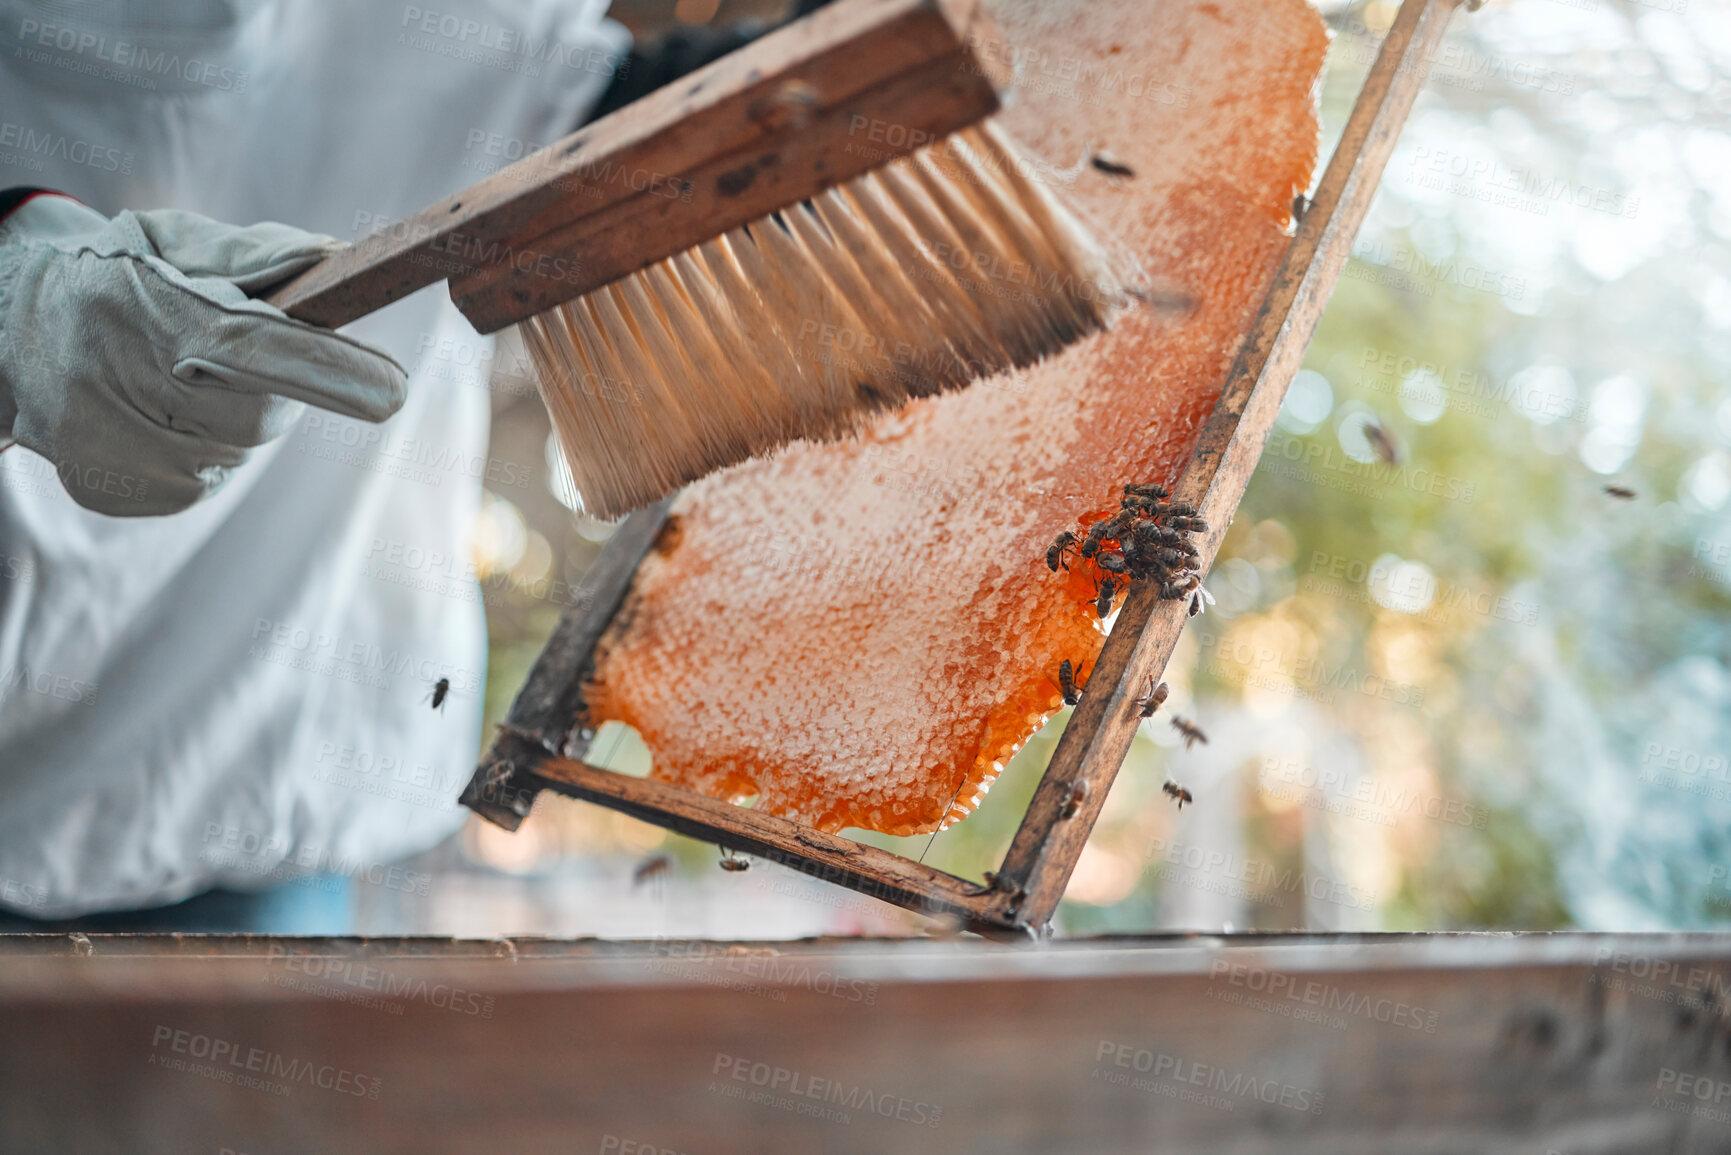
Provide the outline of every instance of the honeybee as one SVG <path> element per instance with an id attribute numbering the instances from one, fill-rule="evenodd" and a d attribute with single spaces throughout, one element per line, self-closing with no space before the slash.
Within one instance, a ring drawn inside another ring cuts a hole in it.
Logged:
<path id="1" fill-rule="evenodd" d="M 1173 517 L 1192 517 L 1198 514 L 1196 507 L 1187 501 L 1176 501 L 1171 503 L 1166 512 Z"/>
<path id="2" fill-rule="evenodd" d="M 1100 568 L 1114 574 L 1122 575 L 1129 572 L 1129 566 L 1124 555 L 1117 553 L 1102 552 L 1096 555 L 1095 561 Z"/>
<path id="3" fill-rule="evenodd" d="M 1194 573 L 1189 573 L 1184 576 L 1175 580 L 1161 584 L 1159 596 L 1161 600 L 1179 600 L 1190 594 L 1198 586 L 1198 579 Z"/>
<path id="4" fill-rule="evenodd" d="M 1140 709 L 1140 718 L 1150 718 L 1167 699 L 1169 695 L 1169 688 L 1163 681 L 1156 686 L 1154 676 L 1148 675 L 1149 692 L 1144 696 L 1133 701 Z"/>
<path id="5" fill-rule="evenodd" d="M 1076 816 L 1089 795 L 1089 787 L 1087 781 L 1076 781 L 1071 784 L 1067 792 L 1065 801 L 1060 812 L 1062 818 L 1068 819 Z"/>
<path id="6" fill-rule="evenodd" d="M 450 678 L 441 676 L 433 685 L 430 696 L 432 710 L 442 711 L 444 704 L 450 691 Z"/>
<path id="7" fill-rule="evenodd" d="M 1191 749 L 1197 741 L 1207 745 L 1208 737 L 1199 727 L 1180 716 L 1175 715 L 1170 719 L 1172 727 L 1183 736 L 1187 750 Z"/>
<path id="8" fill-rule="evenodd" d="M 1113 605 L 1121 586 L 1112 576 L 1101 579 L 1097 589 L 1095 607 L 1098 618 L 1102 620 L 1112 612 Z"/>
<path id="9" fill-rule="evenodd" d="M 1134 177 L 1134 170 L 1120 162 L 1111 154 L 1103 150 L 1095 151 L 1090 160 L 1091 166 L 1098 171 L 1110 176 L 1126 178 Z"/>
<path id="10" fill-rule="evenodd" d="M 1390 465 L 1398 465 L 1400 461 L 1400 449 L 1393 437 L 1380 423 L 1370 419 L 1363 424 L 1363 433 L 1374 451 L 1381 460 Z"/>
<path id="11" fill-rule="evenodd" d="M 1068 530 L 1059 534 L 1047 551 L 1046 560 L 1049 568 L 1055 573 L 1061 566 L 1068 571 L 1068 555 L 1078 549 L 1076 535 Z"/>
<path id="12" fill-rule="evenodd" d="M 1166 781 L 1163 786 L 1163 791 L 1177 801 L 1177 808 L 1181 811 L 1185 803 L 1189 802 L 1193 803 L 1193 797 L 1187 789 L 1172 781 Z"/>
<path id="13" fill-rule="evenodd" d="M 1296 225 L 1301 222 L 1309 206 L 1310 202 L 1303 193 L 1299 193 L 1294 196 L 1291 208 L 1293 223 Z"/>
<path id="14" fill-rule="evenodd" d="M 730 851 L 724 848 L 719 864 L 723 870 L 731 872 L 742 872 L 750 869 L 750 863 L 748 859 L 742 856 L 736 856 Z"/>
<path id="15" fill-rule="evenodd" d="M 1634 500 L 1638 495 L 1633 489 L 1619 485 L 1605 485 L 1602 490 L 1608 495 L 1614 498 L 1625 501 Z"/>
<path id="16" fill-rule="evenodd" d="M 1080 551 L 1083 557 L 1092 558 L 1106 541 L 1115 541 L 1122 537 L 1129 529 L 1133 519 L 1129 513 L 1121 513 L 1110 518 L 1106 518 L 1094 523 L 1091 527 Z"/>
<path id="17" fill-rule="evenodd" d="M 1060 665 L 1058 673 L 1059 686 L 1065 705 L 1074 706 L 1078 704 L 1083 691 L 1076 683 L 1072 664 L 1069 659 L 1064 659 Z"/>
<path id="18" fill-rule="evenodd" d="M 1187 616 L 1194 617 L 1204 612 L 1206 605 L 1215 605 L 1215 598 L 1204 585 L 1197 583 L 1191 593 L 1191 599 Z"/>
<path id="19" fill-rule="evenodd" d="M 633 873 L 633 886 L 640 885 L 667 872 L 671 866 L 673 860 L 666 854 L 657 854 L 645 860 L 636 867 Z"/>
<path id="20" fill-rule="evenodd" d="M 1170 547 L 1181 548 L 1182 537 L 1176 530 L 1148 522 L 1144 522 L 1136 526 L 1132 533 L 1132 539 L 1139 545 Z"/>
<path id="21" fill-rule="evenodd" d="M 1206 532 L 1209 528 L 1207 523 L 1204 519 L 1194 516 L 1175 516 L 1166 518 L 1166 524 L 1172 529 L 1181 533 L 1194 532 Z"/>
<path id="22" fill-rule="evenodd" d="M 1127 496 L 1149 497 L 1160 500 L 1164 500 L 1170 496 L 1168 490 L 1156 483 L 1133 483 L 1124 485 L 1123 492 Z"/>

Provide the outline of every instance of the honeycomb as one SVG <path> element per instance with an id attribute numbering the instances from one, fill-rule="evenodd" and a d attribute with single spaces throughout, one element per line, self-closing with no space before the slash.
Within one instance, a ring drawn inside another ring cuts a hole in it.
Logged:
<path id="1" fill-rule="evenodd" d="M 1009 758 L 1062 703 L 1055 671 L 1069 658 L 1086 681 L 1103 643 L 1088 565 L 1051 573 L 1044 556 L 1056 533 L 1116 511 L 1124 482 L 1176 482 L 1287 245 L 1293 195 L 1308 186 L 1318 152 L 1317 83 L 1328 40 L 1320 17 L 1302 0 L 1071 0 L 1007 0 L 989 5 L 1011 46 L 1017 87 L 999 122 L 1051 168 L 1041 172 L 1099 233 L 1124 243 L 1182 310 L 1146 308 L 1036 367 L 915 404 L 877 421 L 857 442 L 800 445 L 713 476 L 687 489 L 599 646 L 585 697 L 590 725 L 614 718 L 634 726 L 651 748 L 654 778 L 798 819 L 825 832 L 855 827 L 901 835 L 932 831 L 970 814 Z M 1001 269 L 1005 292 L 1030 291 Z"/>

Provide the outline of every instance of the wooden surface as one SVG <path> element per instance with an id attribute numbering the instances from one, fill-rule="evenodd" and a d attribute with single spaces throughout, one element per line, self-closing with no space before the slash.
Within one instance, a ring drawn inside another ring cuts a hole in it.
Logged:
<path id="1" fill-rule="evenodd" d="M 463 797 L 466 804 L 514 829 L 538 788 L 551 788 L 708 841 L 767 857 L 912 909 L 954 911 L 978 932 L 1036 933 L 1050 921 L 1141 720 L 1133 700 L 1144 692 L 1147 677 L 1163 670 L 1186 620 L 1184 602 L 1160 602 L 1151 586 L 1132 588 L 1103 651 L 989 893 L 964 881 L 884 852 L 846 854 L 844 864 L 817 852 L 807 835 L 867 851 L 859 844 L 739 809 L 688 791 L 626 779 L 567 760 L 560 772 L 535 773 L 558 753 L 580 758 L 580 752 L 542 738 L 543 751 L 503 733 Z M 1406 0 L 1365 82 L 1349 120 L 1175 493 L 1196 505 L 1212 528 L 1197 545 L 1210 566 L 1265 444 L 1271 426 L 1348 252 L 1457 0 Z M 531 686 L 565 687 L 563 703 L 588 669 L 588 653 L 614 610 L 598 602 L 571 610 L 531 676 Z M 646 545 L 639 534 L 605 562 L 615 607 Z M 481 792 L 509 779 L 517 808 L 502 813 L 475 803 Z M 538 715 L 558 725 L 558 713 Z"/>
<path id="2" fill-rule="evenodd" d="M 1719 1087 L 1731 1081 L 1725 993 L 1731 986 L 1731 939 L 1724 935 L 1198 936 L 1000 946 L 972 941 L 821 941 L 805 943 L 584 942 L 40 936 L 0 936 L 0 1152 L 475 1152 L 541 1153 L 1016 1152 L 1567 1153 L 1719 1152 L 1731 1148 Z M 241 1085 L 249 1062 L 289 1093 Z M 775 1089 L 768 1101 L 749 1101 L 754 1073 Z"/>
<path id="3" fill-rule="evenodd" d="M 479 331 L 494 332 L 752 220 L 799 201 L 987 116 L 998 107 L 995 84 L 1004 82 L 994 28 L 976 0 L 845 0 L 778 30 L 325 260 L 265 298 L 297 318 L 335 328 L 440 280 L 450 278 L 453 299 Z M 872 124 L 895 125 L 894 136 L 869 132 Z"/>
<path id="4" fill-rule="evenodd" d="M 1196 506 L 1211 528 L 1197 543 L 1207 573 L 1261 455 L 1273 424 L 1353 242 L 1457 0 L 1405 0 L 1369 73 L 1342 135 L 1186 469 L 1173 495 Z M 1132 588 L 1088 681 L 1088 690 L 1074 710 L 1000 870 L 994 921 L 1042 926 L 1053 914 L 1142 719 L 1134 700 L 1145 693 L 1148 677 L 1162 674 L 1188 617 L 1185 602 L 1159 601 L 1157 588 L 1144 582 Z M 1066 820 L 1062 813 L 1079 799 L 1079 811 Z"/>

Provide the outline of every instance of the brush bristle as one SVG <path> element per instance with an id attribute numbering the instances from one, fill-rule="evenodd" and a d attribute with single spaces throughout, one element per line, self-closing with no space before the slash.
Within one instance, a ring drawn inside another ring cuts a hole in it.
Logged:
<path id="1" fill-rule="evenodd" d="M 832 439 L 855 432 L 871 415 L 1012 368 L 1024 367 L 1105 326 L 1133 298 L 1124 262 L 1111 256 L 1058 200 L 1023 173 L 1027 163 L 1000 129 L 985 123 L 531 319 L 521 326 L 563 453 L 586 512 L 604 518 L 619 516 L 723 467 L 766 454 L 796 439 Z"/>

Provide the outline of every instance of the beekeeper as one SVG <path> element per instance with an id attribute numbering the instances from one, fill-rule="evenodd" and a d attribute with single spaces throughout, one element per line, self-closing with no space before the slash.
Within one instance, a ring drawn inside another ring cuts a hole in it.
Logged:
<path id="1" fill-rule="evenodd" d="M 148 5 L 0 0 L 0 296 L 0 435 L 15 442 L 0 453 L 0 911 L 43 919 L 170 904 L 213 888 L 253 889 L 314 871 L 410 890 L 421 884 L 390 864 L 448 836 L 466 813 L 454 804 L 477 750 L 486 639 L 467 541 L 485 481 L 522 483 L 524 465 L 488 461 L 488 349 L 435 286 L 334 334 L 291 320 L 247 295 L 317 261 L 335 242 L 383 228 L 578 125 L 607 85 L 630 37 L 603 17 L 606 0 L 431 0 L 430 4 L 322 4 L 306 0 L 160 0 Z M 427 700 L 440 678 L 451 687 L 442 712 Z"/>

